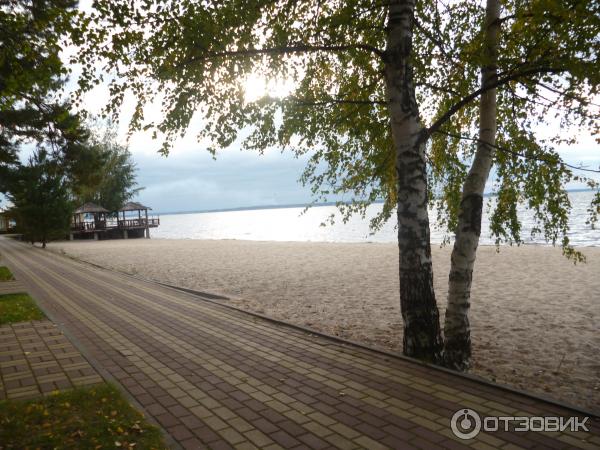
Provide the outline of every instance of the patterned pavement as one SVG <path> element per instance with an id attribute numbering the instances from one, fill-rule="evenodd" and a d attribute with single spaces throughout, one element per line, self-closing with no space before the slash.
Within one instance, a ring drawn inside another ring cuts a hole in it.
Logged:
<path id="1" fill-rule="evenodd" d="M 446 448 L 504 449 L 527 448 L 571 448 L 596 449 L 600 447 L 600 424 L 596 417 L 587 421 L 591 432 L 481 432 L 472 440 L 459 440 L 450 429 L 450 418 L 459 409 L 470 408 L 485 416 L 573 416 L 579 414 L 561 406 L 399 358 L 345 344 L 273 323 L 190 294 L 93 267 L 7 239 L 0 239 L 0 250 L 8 266 L 54 322 L 69 335 L 87 358 L 109 379 L 114 379 L 181 447 L 193 449 L 256 448 L 363 449 Z"/>
<path id="2" fill-rule="evenodd" d="M 30 398 L 55 391 L 74 387 L 101 383 L 102 379 L 80 353 L 50 320 L 41 320 L 0 326 L 0 399 Z"/>
<path id="3" fill-rule="evenodd" d="M 26 290 L 23 284 L 18 281 L 15 280 L 11 281 L 0 281 L 0 295 L 11 294 L 25 292 Z"/>

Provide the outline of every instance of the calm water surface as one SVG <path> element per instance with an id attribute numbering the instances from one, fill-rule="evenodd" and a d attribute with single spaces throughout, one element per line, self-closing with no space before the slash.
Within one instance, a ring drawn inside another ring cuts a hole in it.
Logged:
<path id="1" fill-rule="evenodd" d="M 345 224 L 337 219 L 335 225 L 319 226 L 333 213 L 338 210 L 333 206 L 313 207 L 303 214 L 303 208 L 265 209 L 206 213 L 168 214 L 160 216 L 161 222 L 160 227 L 151 231 L 153 238 L 174 239 L 228 239 L 278 241 L 349 242 L 397 242 L 395 220 L 391 220 L 375 234 L 369 233 L 369 219 L 381 210 L 381 205 L 371 205 L 365 220 L 355 215 Z M 571 215 L 571 228 L 570 237 L 573 244 L 577 246 L 600 246 L 600 229 L 593 230 L 585 223 L 588 215 L 587 211 L 593 192 L 574 192 L 570 194 L 573 207 Z M 521 207 L 519 214 L 523 224 L 522 236 L 526 242 L 545 244 L 544 240 L 540 238 L 533 240 L 529 238 L 533 221 L 531 212 Z M 490 237 L 488 214 L 484 211 L 481 244 L 493 244 L 495 240 Z M 432 229 L 432 243 L 441 243 L 445 234 L 441 230 Z M 432 211 L 430 217 L 434 218 L 436 214 Z"/>

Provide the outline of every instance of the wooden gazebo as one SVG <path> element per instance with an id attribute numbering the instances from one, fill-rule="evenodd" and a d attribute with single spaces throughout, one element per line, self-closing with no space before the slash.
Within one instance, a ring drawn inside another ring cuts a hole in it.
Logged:
<path id="1" fill-rule="evenodd" d="M 151 227 L 155 227 L 159 225 L 158 219 L 148 218 L 148 211 L 153 209 L 138 202 L 128 202 L 117 212 L 122 216 L 118 218 L 118 227 L 125 230 L 139 228 L 145 228 L 145 237 L 150 238 L 149 229 Z M 127 213 L 130 213 L 128 217 Z"/>
<path id="2" fill-rule="evenodd" d="M 94 232 L 94 238 L 98 239 L 97 232 L 106 229 L 107 215 L 109 211 L 103 207 L 94 203 L 88 202 L 79 207 L 74 211 L 71 229 L 74 232 L 78 232 L 82 233 L 89 232 Z M 92 216 L 93 220 L 91 221 L 86 219 L 86 217 Z"/>

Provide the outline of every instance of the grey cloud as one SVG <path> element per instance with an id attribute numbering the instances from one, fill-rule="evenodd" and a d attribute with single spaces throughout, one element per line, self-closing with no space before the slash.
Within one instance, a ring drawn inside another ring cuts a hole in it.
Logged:
<path id="1" fill-rule="evenodd" d="M 153 155 L 134 153 L 134 159 L 138 168 L 138 183 L 146 188 L 139 193 L 139 199 L 153 207 L 156 212 L 166 212 L 230 208 L 264 205 L 280 205 L 294 203 L 308 203 L 311 199 L 310 190 L 299 183 L 298 179 L 306 163 L 304 159 L 296 159 L 290 154 L 271 153 L 263 156 L 251 152 L 227 151 L 219 154 L 215 161 L 206 151 L 200 150 L 173 153 L 166 158 L 157 154 Z"/>

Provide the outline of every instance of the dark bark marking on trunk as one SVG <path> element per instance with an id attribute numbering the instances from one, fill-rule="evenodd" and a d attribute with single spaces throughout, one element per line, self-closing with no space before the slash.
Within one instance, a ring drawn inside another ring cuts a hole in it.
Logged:
<path id="1" fill-rule="evenodd" d="M 433 274 L 430 266 L 413 271 L 406 270 L 400 271 L 400 291 L 402 315 L 405 323 L 403 345 L 403 352 L 407 355 L 432 362 L 437 362 L 441 356 L 442 342 L 439 321 L 439 314 L 433 289 Z"/>
<path id="2" fill-rule="evenodd" d="M 463 198 L 461 202 L 461 216 L 464 221 L 462 231 L 472 231 L 479 237 L 481 233 L 482 212 L 483 206 L 483 196 L 478 194 L 473 193 Z"/>

